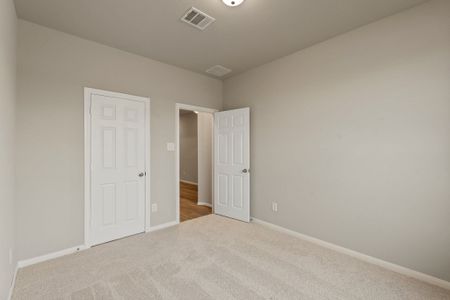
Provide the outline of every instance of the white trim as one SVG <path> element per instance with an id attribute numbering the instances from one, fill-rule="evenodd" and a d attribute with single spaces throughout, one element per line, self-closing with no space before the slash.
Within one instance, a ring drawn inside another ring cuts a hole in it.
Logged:
<path id="1" fill-rule="evenodd" d="M 176 108 L 179 110 L 177 111 L 181 110 L 196 111 L 200 112 L 213 113 L 217 112 L 220 110 L 204 107 L 199 106 L 184 104 L 180 103 L 176 103 Z"/>
<path id="2" fill-rule="evenodd" d="M 198 185 L 198 183 L 196 182 L 189 181 L 180 179 L 180 183 L 181 182 L 188 184 L 194 185 Z"/>
<path id="3" fill-rule="evenodd" d="M 153 232 L 157 231 L 171 227 L 178 225 L 180 223 L 177 221 L 171 221 L 173 222 L 169 222 L 165 223 L 155 226 L 149 228 L 146 232 Z"/>
<path id="4" fill-rule="evenodd" d="M 145 157 L 146 171 L 145 214 L 145 226 L 142 231 L 147 231 L 151 227 L 150 223 L 151 213 L 151 169 L 150 165 L 151 153 L 151 142 L 150 119 L 151 115 L 150 110 L 150 98 L 137 96 L 114 92 L 90 88 L 85 87 L 84 90 L 84 171 L 85 200 L 84 225 L 84 243 L 87 248 L 91 247 L 90 234 L 91 192 L 91 188 L 90 184 L 91 180 L 91 102 L 91 96 L 94 94 L 142 102 L 145 104 Z"/>
<path id="5" fill-rule="evenodd" d="M 146 98 L 145 104 L 146 116 L 146 125 L 145 123 L 146 131 L 146 146 L 145 144 L 146 152 L 145 160 L 146 162 L 146 190 L 145 197 L 146 197 L 145 230 L 150 229 L 151 225 L 151 117 L 150 102 L 150 98 Z"/>
<path id="6" fill-rule="evenodd" d="M 90 171 L 91 167 L 90 165 L 91 159 L 90 155 L 91 153 L 90 148 L 91 150 L 91 131 L 90 108 L 90 103 L 91 93 L 90 89 L 86 88 L 84 90 L 84 190 L 84 241 L 85 245 L 89 246 L 90 236 L 90 189 L 91 191 L 90 182 Z"/>
<path id="7" fill-rule="evenodd" d="M 175 204 L 176 222 L 179 223 L 180 221 L 180 193 L 179 189 L 180 175 L 180 158 L 179 135 L 179 114 L 180 110 L 185 110 L 203 112 L 209 113 L 213 114 L 219 110 L 197 106 L 184 104 L 180 103 L 176 103 L 175 108 L 175 168 L 175 187 L 176 185 L 175 194 L 175 200 L 176 206 Z M 214 168 L 214 155 L 212 158 L 213 162 L 212 165 Z M 213 189 L 214 192 L 214 186 Z M 214 199 L 211 200 L 214 201 Z"/>
<path id="8" fill-rule="evenodd" d="M 212 208 L 212 204 L 207 202 L 198 202 L 197 205 L 205 206 L 210 207 Z"/>
<path id="9" fill-rule="evenodd" d="M 40 256 L 29 259 L 22 260 L 18 261 L 17 265 L 19 269 L 25 267 L 39 263 L 43 262 L 70 254 L 87 249 L 88 247 L 84 245 L 80 245 L 78 246 L 69 248 L 58 251 Z"/>
<path id="10" fill-rule="evenodd" d="M 18 268 L 19 270 L 17 263 L 14 271 L 14 272 L 12 281 L 10 287 L 7 299 L 10 300 L 12 299 L 14 289 L 17 275 L 18 271 Z"/>
<path id="11" fill-rule="evenodd" d="M 252 217 L 252 222 L 258 224 L 262 225 L 277 231 L 282 232 L 287 234 L 318 245 L 335 251 L 355 258 L 366 262 L 415 279 L 450 290 L 450 282 L 426 274 L 392 263 L 368 255 L 334 244 L 297 232 L 271 223 Z"/>

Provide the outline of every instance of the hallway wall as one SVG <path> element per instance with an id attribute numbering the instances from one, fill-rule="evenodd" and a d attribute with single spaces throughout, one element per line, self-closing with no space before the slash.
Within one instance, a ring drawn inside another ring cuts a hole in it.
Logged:
<path id="1" fill-rule="evenodd" d="M 184 113 L 180 113 L 179 132 L 180 136 L 179 141 L 180 145 L 180 179 L 192 183 L 198 183 L 198 135 L 197 116 L 194 112 L 188 111 L 184 111 Z"/>

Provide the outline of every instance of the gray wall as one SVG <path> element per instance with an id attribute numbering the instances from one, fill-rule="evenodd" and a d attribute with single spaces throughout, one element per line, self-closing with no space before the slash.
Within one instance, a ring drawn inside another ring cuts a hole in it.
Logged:
<path id="1" fill-rule="evenodd" d="M 0 299 L 6 299 L 8 294 L 13 275 L 15 264 L 15 258 L 11 264 L 9 258 L 10 249 L 14 252 L 14 142 L 14 133 L 16 90 L 16 34 L 17 20 L 13 1 L 9 0 L 0 0 Z"/>
<path id="2" fill-rule="evenodd" d="M 198 143 L 198 202 L 205 204 L 212 204 L 213 178 L 212 168 L 213 148 L 213 113 L 208 113 L 201 112 L 197 113 Z"/>
<path id="3" fill-rule="evenodd" d="M 192 112 L 188 112 L 184 113 L 180 113 L 179 126 L 180 126 L 179 130 L 180 138 L 179 136 L 180 148 L 180 179 L 186 181 L 197 183 L 198 181 L 198 145 L 197 122 L 197 115 Z"/>
<path id="4" fill-rule="evenodd" d="M 221 109 L 222 103 L 222 82 L 208 77 L 131 54 L 27 22 L 19 21 L 17 137 L 17 224 L 19 259 L 24 259 L 82 244 L 84 240 L 84 175 L 83 86 L 151 97 L 151 201 L 158 204 L 158 212 L 151 214 L 151 226 L 176 220 L 175 209 L 175 152 L 166 151 L 166 143 L 175 141 L 175 103 L 177 102 Z"/>
<path id="5" fill-rule="evenodd" d="M 252 176 L 251 201 L 253 216 L 311 236 L 450 281 L 450 1 L 436 0 L 371 24 L 260 67 L 224 82 L 224 104 L 225 108 L 251 107 Z M 278 201 L 278 213 L 271 211 L 271 201 Z"/>

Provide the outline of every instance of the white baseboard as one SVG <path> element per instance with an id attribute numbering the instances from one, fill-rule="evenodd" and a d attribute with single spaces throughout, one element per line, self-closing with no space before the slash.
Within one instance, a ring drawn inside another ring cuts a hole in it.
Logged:
<path id="1" fill-rule="evenodd" d="M 181 182 L 193 185 L 199 185 L 197 184 L 199 183 L 190 181 L 184 180 L 180 180 L 180 182 Z"/>
<path id="2" fill-rule="evenodd" d="M 212 207 L 212 204 L 207 202 L 197 202 L 197 205 L 205 206 Z"/>
<path id="3" fill-rule="evenodd" d="M 381 267 L 401 274 L 442 288 L 450 290 L 450 282 L 426 274 L 392 263 L 355 251 L 350 249 L 327 242 L 292 230 L 255 218 L 251 218 L 253 222 L 284 233 L 335 251 Z"/>
<path id="4" fill-rule="evenodd" d="M 13 277 L 9 291 L 8 298 L 6 299 L 11 300 L 12 298 L 13 292 L 15 285 L 18 269 L 18 266 L 17 263 L 14 271 Z"/>
<path id="5" fill-rule="evenodd" d="M 85 245 L 81 245 L 79 246 L 73 247 L 51 253 L 36 257 L 28 259 L 18 261 L 15 270 L 9 293 L 7 299 L 10 300 L 12 297 L 13 291 L 15 284 L 18 269 L 26 267 L 35 264 L 47 261 L 56 258 L 75 253 L 76 252 L 84 250 L 90 248 Z M 146 232 L 151 232 L 174 226 L 180 223 L 176 221 L 174 221 L 151 227 Z"/>
<path id="6" fill-rule="evenodd" d="M 152 232 L 160 230 L 174 226 L 179 224 L 179 222 L 177 221 L 171 221 L 173 222 L 169 222 L 165 223 L 155 226 L 150 227 L 146 232 Z"/>
<path id="7" fill-rule="evenodd" d="M 18 264 L 18 268 L 21 268 L 35 264 L 46 261 L 56 258 L 74 253 L 88 248 L 84 245 L 80 245 L 80 246 L 73 247 L 58 251 L 40 256 L 29 259 L 22 260 L 18 261 L 17 266 Z"/>
<path id="8" fill-rule="evenodd" d="M 21 260 L 17 262 L 17 267 L 18 269 L 49 260 L 84 250 L 90 248 L 85 245 L 81 245 L 69 248 L 58 251 L 29 259 Z M 155 226 L 149 228 L 146 232 L 151 232 L 159 230 L 173 226 L 180 223 L 176 221 L 172 221 L 174 222 L 170 222 Z"/>

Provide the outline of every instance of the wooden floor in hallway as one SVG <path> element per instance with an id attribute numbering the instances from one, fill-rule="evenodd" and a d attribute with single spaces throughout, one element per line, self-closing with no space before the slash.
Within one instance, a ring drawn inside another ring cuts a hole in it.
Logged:
<path id="1" fill-rule="evenodd" d="M 212 209 L 210 207 L 202 205 L 197 205 L 198 197 L 198 186 L 196 185 L 183 182 L 180 182 L 180 220 L 181 222 L 192 219 L 207 215 L 212 213 Z"/>

